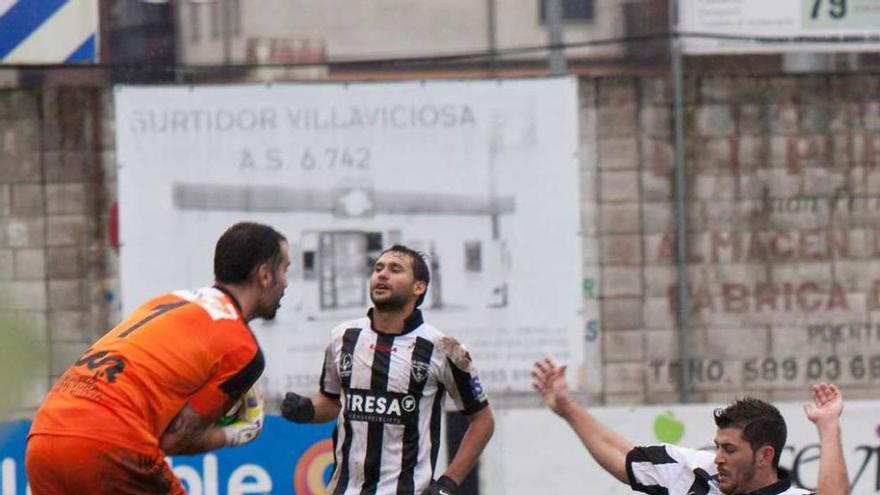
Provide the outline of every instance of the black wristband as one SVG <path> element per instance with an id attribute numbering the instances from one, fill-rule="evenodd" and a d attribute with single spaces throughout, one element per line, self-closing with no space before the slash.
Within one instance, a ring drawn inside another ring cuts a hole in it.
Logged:
<path id="1" fill-rule="evenodd" d="M 436 484 L 450 491 L 454 494 L 459 488 L 457 483 L 451 478 L 445 475 L 443 475 L 436 480 Z"/>
<path id="2" fill-rule="evenodd" d="M 288 392 L 281 404 L 281 413 L 284 418 L 290 421 L 298 423 L 309 423 L 315 418 L 315 410 L 311 398 L 304 397 L 292 392 Z"/>

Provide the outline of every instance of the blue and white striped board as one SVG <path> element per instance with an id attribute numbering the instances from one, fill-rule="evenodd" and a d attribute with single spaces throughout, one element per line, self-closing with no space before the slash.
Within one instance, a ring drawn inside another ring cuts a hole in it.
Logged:
<path id="1" fill-rule="evenodd" d="M 97 61 L 98 11 L 97 0 L 0 0 L 0 64 L 55 64 L 93 62 Z"/>

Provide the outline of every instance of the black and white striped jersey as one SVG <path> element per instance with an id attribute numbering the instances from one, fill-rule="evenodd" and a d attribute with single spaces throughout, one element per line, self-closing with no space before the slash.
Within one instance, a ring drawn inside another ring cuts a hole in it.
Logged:
<path id="1" fill-rule="evenodd" d="M 626 467 L 630 485 L 634 490 L 653 495 L 667 494 L 674 495 L 724 495 L 719 486 L 714 452 L 692 449 L 666 444 L 654 446 L 637 447 L 630 451 L 626 458 Z M 812 493 L 807 490 L 793 487 L 787 474 L 780 469 L 778 482 L 754 492 L 753 495 L 808 495 Z"/>
<path id="2" fill-rule="evenodd" d="M 436 463 L 440 441 L 440 424 L 445 396 L 447 392 L 464 415 L 474 413 L 487 406 L 488 402 L 469 354 L 459 342 L 424 322 L 420 311 L 416 310 L 407 320 L 403 334 L 384 334 L 371 329 L 371 311 L 366 317 L 341 324 L 332 331 L 331 340 L 326 350 L 320 384 L 321 393 L 340 400 L 342 406 L 334 434 L 334 454 L 336 465 L 328 490 L 332 494 L 417 494 L 430 483 Z"/>

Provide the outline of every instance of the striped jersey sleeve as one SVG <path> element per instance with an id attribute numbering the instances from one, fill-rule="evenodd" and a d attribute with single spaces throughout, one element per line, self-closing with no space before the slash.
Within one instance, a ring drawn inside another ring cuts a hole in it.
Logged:
<path id="1" fill-rule="evenodd" d="M 472 414 L 488 406 L 488 399 L 482 387 L 477 370 L 467 349 L 456 340 L 450 337 L 443 337 L 440 342 L 440 347 L 445 355 L 441 380 L 448 393 L 460 411 L 467 415 Z"/>
<path id="2" fill-rule="evenodd" d="M 634 490 L 652 495 L 696 493 L 710 493 L 710 486 L 718 483 L 715 479 L 714 456 L 711 452 L 685 448 L 673 445 L 665 444 L 653 446 L 636 447 L 626 455 L 626 468 L 630 485 Z"/>
<path id="3" fill-rule="evenodd" d="M 333 398 L 340 398 L 340 383 L 338 371 L 336 364 L 335 354 L 333 350 L 333 341 L 325 349 L 321 373 L 319 383 L 319 390 L 324 395 Z"/>
<path id="4" fill-rule="evenodd" d="M 350 352 L 343 360 L 342 351 L 346 330 L 356 325 L 356 320 L 339 325 L 332 330 L 329 342 L 325 349 L 319 381 L 319 390 L 322 394 L 331 398 L 338 399 L 341 393 L 342 384 L 339 371 L 341 365 L 347 371 L 351 371 L 352 361 Z"/>

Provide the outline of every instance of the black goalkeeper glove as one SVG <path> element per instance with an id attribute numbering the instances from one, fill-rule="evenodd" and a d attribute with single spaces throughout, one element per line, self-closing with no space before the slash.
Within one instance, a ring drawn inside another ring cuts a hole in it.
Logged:
<path id="1" fill-rule="evenodd" d="M 284 418 L 295 423 L 309 423 L 314 419 L 315 413 L 314 406 L 311 399 L 292 392 L 287 392 L 282 402 L 281 407 L 281 413 Z"/>
<path id="2" fill-rule="evenodd" d="M 420 495 L 455 495 L 458 489 L 458 484 L 448 476 L 443 475 L 436 480 L 432 481 L 428 487 L 422 491 Z"/>

